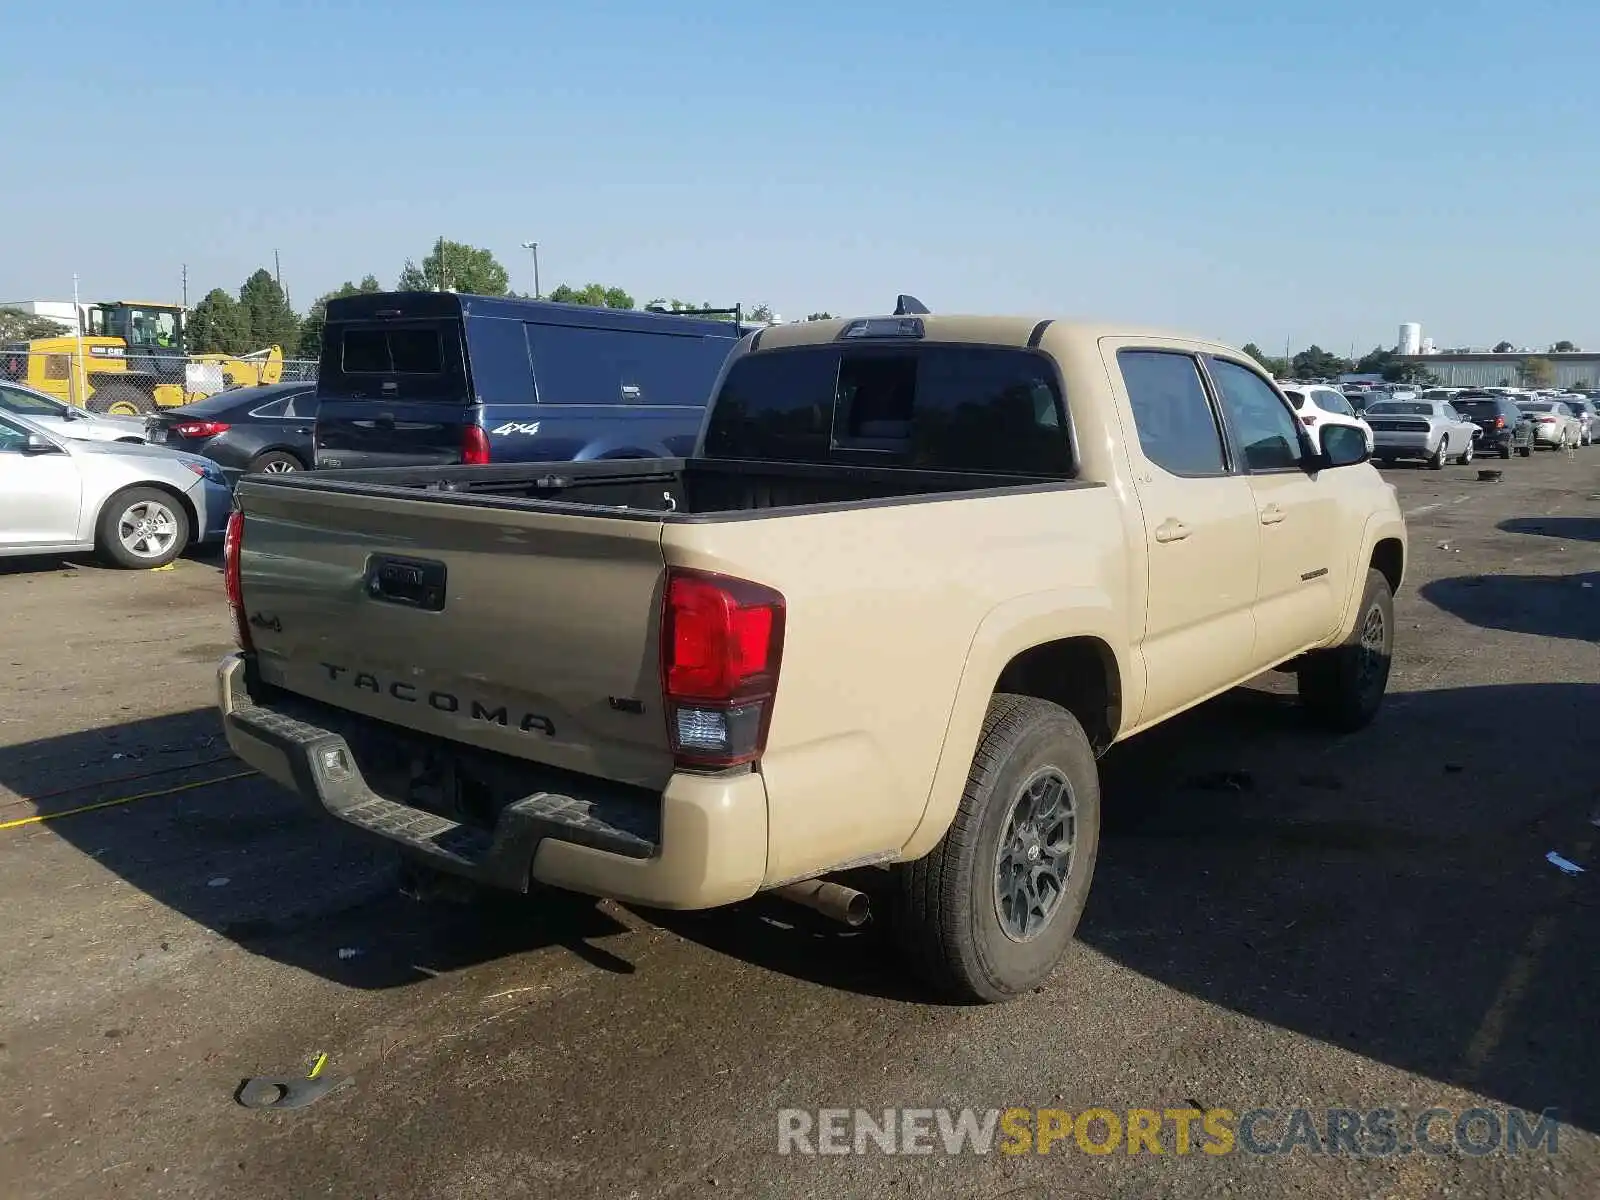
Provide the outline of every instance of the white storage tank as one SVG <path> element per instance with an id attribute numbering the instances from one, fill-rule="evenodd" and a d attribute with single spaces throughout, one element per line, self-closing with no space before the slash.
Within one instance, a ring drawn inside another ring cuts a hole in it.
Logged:
<path id="1" fill-rule="evenodd" d="M 1418 355 L 1421 351 L 1421 324 L 1412 322 L 1400 324 L 1397 352 L 1402 355 Z"/>
<path id="2" fill-rule="evenodd" d="M 1430 338 L 1423 338 L 1421 344 L 1421 353 L 1424 355 L 1431 355 L 1436 353 L 1436 349 L 1434 339 Z"/>

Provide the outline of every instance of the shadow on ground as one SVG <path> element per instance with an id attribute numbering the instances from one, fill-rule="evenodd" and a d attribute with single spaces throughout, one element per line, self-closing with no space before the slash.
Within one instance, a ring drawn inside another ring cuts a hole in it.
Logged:
<path id="1" fill-rule="evenodd" d="M 1421 597 L 1446 612 L 1480 628 L 1500 630 L 1536 636 L 1585 641 L 1600 641 L 1600 571 L 1561 575 L 1476 575 L 1437 579 L 1421 586 Z"/>
<path id="2" fill-rule="evenodd" d="M 204 708 L 100 730 L 79 732 L 0 749 L 0 785 L 35 803 L 0 807 L 0 823 L 35 812 L 58 815 L 87 804 L 137 795 L 143 800 L 50 820 L 50 831 L 175 911 L 252 951 L 345 984 L 365 988 L 392 988 L 472 965 L 550 946 L 564 946 L 600 968 L 627 974 L 632 967 L 589 941 L 625 930 L 591 903 L 487 903 L 482 905 L 422 904 L 400 895 L 394 856 L 259 776 L 206 783 L 248 770 L 228 752 L 215 709 Z"/>
<path id="3" fill-rule="evenodd" d="M 1600 517 L 1567 517 L 1551 516 L 1512 518 L 1500 522 L 1497 527 L 1503 532 L 1541 536 L 1569 541 L 1600 542 Z"/>
<path id="4" fill-rule="evenodd" d="M 1555 1106 L 1569 1122 L 1600 1131 L 1600 1042 L 1600 922 L 1597 918 L 1592 722 L 1600 686 L 1549 683 L 1393 694 L 1376 726 L 1356 736 L 1334 739 L 1310 729 L 1290 697 L 1244 688 L 1115 749 L 1103 763 L 1107 814 L 1099 870 L 1078 938 L 1090 948 L 1163 984 L 1223 1008 L 1535 1111 Z M 593 942 L 622 928 L 595 905 L 511 902 L 486 908 L 423 906 L 397 896 L 388 856 L 265 782 L 255 779 L 185 791 L 51 823 L 50 830 L 165 905 L 263 955 L 356 987 L 383 988 L 545 947 L 563 946 L 620 975 L 633 968 Z M 0 751 L 0 783 L 56 812 L 86 801 L 239 770 L 220 755 L 214 713 L 198 710 L 95 734 L 70 734 Z M 867 996 L 925 1001 L 898 964 L 881 928 L 853 934 L 795 907 L 765 900 L 710 914 L 642 914 L 680 936 L 770 972 L 775 1003 L 783 996 L 782 976 Z M 1569 878 L 1544 859 L 1552 848 L 1591 870 Z M 60 790 L 61 776 L 96 786 Z M 671 981 L 636 979 L 670 995 Z M 862 873 L 881 892 L 883 873 Z M 159 769 L 162 776 L 112 778 Z"/>
<path id="5" fill-rule="evenodd" d="M 76 554 L 28 555 L 0 557 L 0 577 L 56 573 L 72 574 L 78 571 L 118 571 L 122 569 L 106 565 L 90 552 Z M 183 560 L 220 570 L 222 565 L 220 544 L 207 544 L 200 546 L 191 546 L 182 556 Z"/>

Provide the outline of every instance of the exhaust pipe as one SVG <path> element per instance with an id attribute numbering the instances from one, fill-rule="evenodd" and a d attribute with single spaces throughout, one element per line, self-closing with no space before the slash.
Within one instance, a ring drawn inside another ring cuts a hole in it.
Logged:
<path id="1" fill-rule="evenodd" d="M 841 884 L 815 879 L 811 879 L 789 884 L 772 890 L 773 895 L 802 905 L 853 928 L 862 926 L 870 918 L 870 900 L 867 894 Z"/>

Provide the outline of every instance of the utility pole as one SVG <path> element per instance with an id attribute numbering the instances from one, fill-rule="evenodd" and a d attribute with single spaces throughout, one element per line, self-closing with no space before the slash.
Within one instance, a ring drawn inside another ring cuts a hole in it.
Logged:
<path id="1" fill-rule="evenodd" d="M 281 265 L 279 255 L 279 251 L 274 249 L 274 261 L 275 265 L 274 272 L 274 278 L 281 291 Z"/>
<path id="2" fill-rule="evenodd" d="M 69 399 L 78 406 L 86 408 L 87 403 L 86 388 L 86 365 L 84 361 L 82 338 L 82 312 L 79 295 L 79 277 L 76 271 L 73 275 L 73 306 L 78 318 L 76 322 L 76 367 L 69 382 Z"/>
<path id="3" fill-rule="evenodd" d="M 183 263 L 181 271 L 181 306 L 186 312 L 188 308 L 187 295 L 187 265 Z"/>
<path id="4" fill-rule="evenodd" d="M 449 291 L 445 257 L 444 240 L 441 234 L 437 242 L 437 251 L 439 280 L 437 290 L 441 292 Z"/>

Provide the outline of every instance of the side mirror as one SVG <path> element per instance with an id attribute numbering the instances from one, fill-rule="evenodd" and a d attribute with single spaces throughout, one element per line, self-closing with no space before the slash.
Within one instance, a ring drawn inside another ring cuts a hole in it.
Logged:
<path id="1" fill-rule="evenodd" d="M 61 452 L 60 448 L 52 441 L 40 433 L 27 433 L 23 448 L 24 454 L 48 454 Z"/>
<path id="2" fill-rule="evenodd" d="M 1368 461 L 1370 453 L 1364 431 L 1357 427 L 1338 424 L 1323 424 L 1318 431 L 1320 435 L 1320 451 L 1316 463 L 1316 469 L 1328 469 L 1359 464 Z"/>

